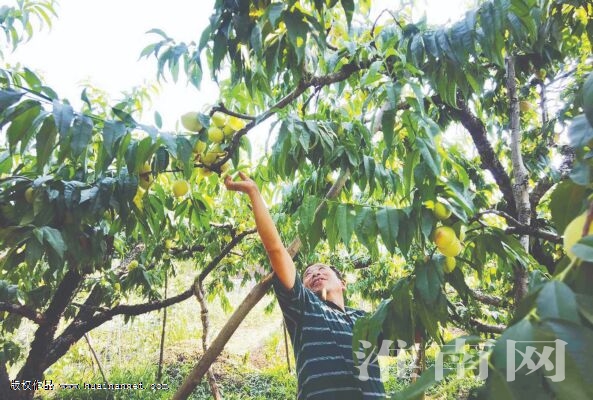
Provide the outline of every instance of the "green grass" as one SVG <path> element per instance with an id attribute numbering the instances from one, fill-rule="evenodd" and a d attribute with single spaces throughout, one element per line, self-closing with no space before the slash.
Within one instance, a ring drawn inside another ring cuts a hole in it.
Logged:
<path id="1" fill-rule="evenodd" d="M 161 400 L 170 399 L 175 391 L 192 369 L 190 363 L 169 365 L 165 370 L 161 385 L 167 385 L 168 390 L 151 390 L 151 384 L 155 383 L 156 368 L 143 369 L 113 370 L 111 374 L 110 383 L 133 383 L 142 382 L 145 390 L 125 390 L 117 391 L 80 389 L 76 390 L 56 390 L 51 398 L 55 400 L 117 400 L 122 399 L 139 400 L 147 398 Z M 268 399 L 285 399 L 294 398 L 296 391 L 296 378 L 287 372 L 285 367 L 277 367 L 262 371 L 250 370 L 244 367 L 234 368 L 227 365 L 225 373 L 218 376 L 217 382 L 224 399 L 232 400 L 249 399 L 261 400 Z M 193 400 L 202 400 L 211 399 L 210 389 L 205 379 L 189 397 Z M 90 378 L 90 382 L 101 382 L 101 376 L 94 376 Z"/>
<path id="2" fill-rule="evenodd" d="M 288 373 L 286 366 L 280 359 L 269 368 L 258 370 L 244 363 L 237 357 L 225 359 L 217 364 L 216 372 L 218 385 L 225 400 L 265 400 L 281 400 L 294 398 L 297 390 L 295 373 Z M 150 384 L 155 383 L 156 367 L 142 368 L 126 365 L 124 369 L 113 369 L 110 374 L 110 383 L 132 383 L 143 382 L 144 390 L 120 391 L 90 390 L 61 390 L 54 392 L 54 396 L 42 398 L 51 398 L 55 400 L 117 400 L 122 399 L 138 400 L 147 398 L 161 400 L 169 399 L 190 372 L 193 364 L 186 362 L 168 365 L 164 370 L 164 376 L 160 383 L 168 386 L 169 390 L 150 390 Z M 448 378 L 426 392 L 426 399 L 437 400 L 450 400 L 471 399 L 474 392 L 483 384 L 473 377 L 460 378 Z M 394 364 L 386 367 L 383 377 L 387 393 L 392 393 L 403 389 L 411 383 L 410 379 L 397 378 Z M 193 400 L 204 400 L 212 398 L 206 379 L 201 383 L 189 398 Z M 88 382 L 102 382 L 99 375 L 89 376 Z"/>

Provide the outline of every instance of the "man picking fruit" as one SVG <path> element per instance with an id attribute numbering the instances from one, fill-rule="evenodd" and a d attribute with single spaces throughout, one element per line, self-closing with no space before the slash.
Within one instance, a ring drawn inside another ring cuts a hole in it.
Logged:
<path id="1" fill-rule="evenodd" d="M 364 315 L 363 311 L 345 307 L 343 294 L 346 288 L 345 283 L 337 269 L 323 264 L 315 264 L 306 268 L 302 279 L 297 275 L 295 264 L 281 240 L 277 230 L 255 182 L 240 171 L 240 181 L 234 181 L 228 175 L 224 182 L 228 190 L 243 192 L 248 195 L 251 202 L 258 232 L 275 273 L 273 284 L 292 341 L 297 368 L 298 390 L 297 398 L 315 400 L 361 400 L 386 398 L 376 359 L 370 363 L 368 369 L 368 379 L 359 379 L 359 371 L 354 364 L 352 346 L 352 330 L 356 319 Z"/>

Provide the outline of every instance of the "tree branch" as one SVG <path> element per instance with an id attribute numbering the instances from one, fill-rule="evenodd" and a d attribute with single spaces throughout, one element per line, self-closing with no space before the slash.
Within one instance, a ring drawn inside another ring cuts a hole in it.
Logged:
<path id="1" fill-rule="evenodd" d="M 558 244 L 562 243 L 563 240 L 562 237 L 552 232 L 540 230 L 535 227 L 531 226 L 513 226 L 515 227 L 510 227 L 505 230 L 505 233 L 509 234 L 513 234 L 526 235 L 539 238 Z"/>
<path id="2" fill-rule="evenodd" d="M 100 291 L 93 290 L 87 299 L 84 304 L 79 304 L 81 310 L 74 321 L 64 330 L 60 336 L 53 341 L 50 352 L 49 360 L 51 365 L 61 357 L 70 347 L 74 343 L 80 339 L 86 333 L 108 321 L 118 315 L 135 316 L 165 308 L 189 299 L 194 293 L 194 284 L 189 288 L 176 296 L 159 301 L 133 305 L 119 305 L 109 309 L 98 307 L 96 303 L 100 297 Z M 255 229 L 245 231 L 233 238 L 221 252 L 219 255 L 212 260 L 195 280 L 202 281 L 219 263 L 244 237 L 255 232 Z"/>
<path id="3" fill-rule="evenodd" d="M 560 177 L 556 182 L 547 176 L 537 182 L 530 195 L 530 202 L 533 213 L 534 212 L 542 197 L 552 188 L 554 184 L 568 177 L 574 163 L 575 157 L 574 150 L 568 146 L 562 146 L 560 150 L 563 156 L 562 162 L 558 170 Z"/>
<path id="4" fill-rule="evenodd" d="M 220 167 L 231 158 L 234 150 L 239 146 L 241 137 L 247 134 L 251 129 L 260 124 L 280 110 L 286 107 L 311 87 L 315 87 L 317 90 L 324 86 L 343 81 L 347 79 L 353 74 L 357 72 L 368 68 L 373 62 L 377 60 L 377 56 L 368 60 L 360 62 L 351 62 L 342 66 L 339 71 L 325 75 L 319 76 L 313 76 L 309 73 L 305 72 L 302 78 L 294 89 L 267 110 L 261 113 L 253 119 L 243 128 L 234 134 L 226 155 L 207 167 L 202 164 L 195 164 L 196 167 L 205 167 L 216 172 L 220 172 Z"/>
<path id="5" fill-rule="evenodd" d="M 84 334 L 94 329 L 118 315 L 134 316 L 162 309 L 186 300 L 192 297 L 193 293 L 193 284 L 192 287 L 176 296 L 165 299 L 166 300 L 133 305 L 119 305 L 111 309 L 103 310 L 97 314 L 91 317 L 87 317 L 83 320 L 75 320 L 63 331 L 61 335 L 52 342 L 48 357 L 48 365 L 52 365 L 65 354 L 72 345 L 82 338 Z M 89 309 L 92 308 L 94 312 L 102 309 L 95 307 L 85 306 Z"/>
<path id="6" fill-rule="evenodd" d="M 219 111 L 225 114 L 239 118 L 252 121 L 256 119 L 256 117 L 249 115 L 236 112 L 233 111 L 228 109 L 224 104 L 224 103 L 221 102 L 217 105 L 212 107 L 210 115 L 212 115 L 214 112 Z"/>
<path id="7" fill-rule="evenodd" d="M 490 333 L 499 334 L 503 332 L 507 327 L 503 325 L 492 325 L 486 324 L 476 319 L 472 318 L 465 319 L 460 316 L 455 308 L 453 304 L 448 301 L 448 305 L 451 311 L 450 317 L 461 329 L 469 327 L 479 332 L 484 333 Z"/>
<path id="8" fill-rule="evenodd" d="M 42 325 L 45 321 L 44 316 L 40 313 L 24 305 L 15 304 L 6 302 L 0 302 L 0 312 L 7 311 L 5 312 L 16 314 L 28 319 L 36 323 L 37 324 Z"/>
<path id="9" fill-rule="evenodd" d="M 460 121 L 469 133 L 480 156 L 484 168 L 491 172 L 498 186 L 502 193 L 508 209 L 510 213 L 514 215 L 516 213 L 514 196 L 511 181 L 509 176 L 502 165 L 492 147 L 487 137 L 487 132 L 483 122 L 476 117 L 462 98 L 458 96 L 457 103 L 458 109 L 445 104 L 439 97 L 433 97 L 433 100 L 437 101 L 439 105 L 446 107 L 449 112 Z"/>
<path id="10" fill-rule="evenodd" d="M 183 258 L 183 259 L 192 257 L 196 252 L 201 252 L 205 250 L 207 248 L 203 245 L 198 244 L 187 247 L 176 247 L 171 249 L 170 252 L 171 255 L 177 258 Z"/>
<path id="11" fill-rule="evenodd" d="M 62 316 L 64 311 L 72 299 L 77 289 L 83 278 L 76 270 L 70 269 L 66 273 L 57 288 L 53 298 L 43 315 L 45 323 L 38 328 L 35 333 L 27 360 L 17 375 L 17 379 L 21 380 L 34 380 L 39 379 L 48 365 L 48 359 L 47 350 L 50 346 L 54 338 L 58 323 Z"/>
<path id="12" fill-rule="evenodd" d="M 550 241 L 554 243 L 561 243 L 562 239 L 560 236 L 552 232 L 542 230 L 532 225 L 525 225 L 504 211 L 498 210 L 485 210 L 487 211 L 480 212 L 474 215 L 471 219 L 471 221 L 478 221 L 483 215 L 490 214 L 495 214 L 503 217 L 510 226 L 505 231 L 505 233 L 512 234 L 528 235 L 531 236 L 536 237 Z"/>
<path id="13" fill-rule="evenodd" d="M 486 305 L 489 305 L 497 307 L 508 307 L 508 301 L 499 297 L 494 296 L 475 290 L 469 289 L 469 293 L 471 297 L 480 302 Z"/>
<path id="14" fill-rule="evenodd" d="M 195 282 L 202 282 L 208 275 L 220 262 L 223 258 L 227 256 L 236 245 L 245 237 L 256 232 L 256 229 L 251 229 L 240 233 L 231 240 L 220 252 L 217 256 L 213 258 L 207 266 L 201 272 Z"/>

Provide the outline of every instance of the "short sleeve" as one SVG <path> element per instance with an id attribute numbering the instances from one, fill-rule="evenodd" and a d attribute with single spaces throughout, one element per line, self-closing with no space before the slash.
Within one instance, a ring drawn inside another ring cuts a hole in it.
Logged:
<path id="1" fill-rule="evenodd" d="M 282 284 L 275 274 L 272 280 L 273 287 L 281 309 L 288 323 L 289 321 L 296 325 L 300 322 L 306 305 L 306 290 L 298 274 L 295 277 L 295 282 L 293 288 L 289 290 Z"/>

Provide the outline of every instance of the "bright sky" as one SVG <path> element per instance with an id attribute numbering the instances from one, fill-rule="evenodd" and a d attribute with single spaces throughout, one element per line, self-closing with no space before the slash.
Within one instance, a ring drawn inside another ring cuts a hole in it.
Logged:
<path id="1" fill-rule="evenodd" d="M 156 41 L 159 36 L 145 33 L 150 29 L 159 28 L 178 41 L 198 41 L 212 11 L 215 0 L 59 0 L 58 15 L 51 31 L 36 32 L 30 42 L 20 45 L 14 53 L 5 52 L 6 61 L 13 64 L 18 62 L 40 73 L 47 84 L 55 90 L 61 98 L 68 98 L 77 108 L 83 82 L 87 81 L 109 93 L 112 99 L 112 104 L 116 104 L 120 92 L 156 79 L 156 63 L 153 58 L 139 60 L 139 54 L 145 46 Z M 216 103 L 218 95 L 217 86 L 205 74 L 200 92 L 185 83 L 183 77 L 178 84 L 170 83 L 162 86 L 161 94 L 154 100 L 154 109 L 159 111 L 163 118 L 164 129 L 173 129 L 179 116 L 186 111 L 201 110 L 204 105 Z M 469 0 L 420 0 L 419 4 L 427 4 L 421 10 L 426 13 L 430 23 L 437 24 L 461 18 Z M 372 4 L 375 11 L 387 8 L 396 1 L 376 0 Z M 143 119 L 145 123 L 154 124 L 153 112 L 146 112 Z"/>

